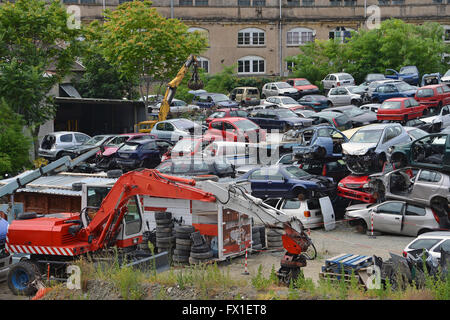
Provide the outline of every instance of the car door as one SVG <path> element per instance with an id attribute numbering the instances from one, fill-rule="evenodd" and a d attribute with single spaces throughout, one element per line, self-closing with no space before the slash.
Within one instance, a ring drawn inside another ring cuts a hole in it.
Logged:
<path id="1" fill-rule="evenodd" d="M 238 141 L 238 133 L 236 128 L 231 122 L 225 121 L 223 122 L 224 128 L 223 133 L 223 137 L 225 141 Z"/>
<path id="2" fill-rule="evenodd" d="M 397 97 L 400 95 L 398 91 L 397 87 L 391 84 L 387 84 L 385 87 L 385 89 L 382 97 L 382 101 L 395 97 Z"/>
<path id="3" fill-rule="evenodd" d="M 332 75 L 327 75 L 322 81 L 322 82 L 324 89 L 329 89 L 330 87 L 329 83 L 330 77 Z"/>
<path id="4" fill-rule="evenodd" d="M 397 234 L 401 233 L 401 223 L 403 215 L 403 211 L 405 208 L 405 203 L 397 201 L 388 201 L 378 206 L 372 210 L 373 218 L 374 230 L 389 233 Z M 368 230 L 371 230 L 371 225 L 368 225 Z"/>
<path id="5" fill-rule="evenodd" d="M 328 94 L 328 98 L 333 104 L 334 105 L 338 105 L 339 103 L 339 88 L 334 88 L 330 90 Z"/>
<path id="6" fill-rule="evenodd" d="M 57 142 L 57 149 L 62 150 L 71 147 L 75 144 L 75 139 L 74 134 L 70 133 L 68 133 L 59 136 L 59 142 Z"/>
<path id="7" fill-rule="evenodd" d="M 287 192 L 289 188 L 289 185 L 285 183 L 285 180 L 283 175 L 278 168 L 274 167 L 273 168 L 269 168 L 266 170 L 267 178 L 266 193 L 266 197 L 285 197 Z"/>
<path id="8" fill-rule="evenodd" d="M 419 231 L 424 228 L 428 228 L 436 222 L 433 216 L 427 216 L 425 207 L 411 204 L 406 204 L 406 209 L 403 216 L 403 220 L 401 228 L 401 233 L 405 235 L 413 236 L 417 236 Z"/>
<path id="9" fill-rule="evenodd" d="M 448 105 L 444 105 L 441 110 L 442 128 L 446 128 L 446 127 L 450 126 L 450 108 Z"/>
<path id="10" fill-rule="evenodd" d="M 84 134 L 79 133 L 75 133 L 74 135 L 75 137 L 75 145 L 80 145 L 84 143 L 90 139 L 90 137 Z"/>
<path id="11" fill-rule="evenodd" d="M 425 169 L 421 169 L 416 176 L 412 191 L 409 197 L 413 198 L 422 203 L 427 204 L 432 197 L 434 195 L 438 193 L 440 188 L 443 188 L 442 184 L 444 180 L 442 174 L 436 171 Z M 448 188 L 445 189 L 448 190 Z"/>
<path id="12" fill-rule="evenodd" d="M 249 175 L 248 180 L 251 183 L 252 195 L 262 198 L 266 198 L 267 190 L 267 176 L 264 169 L 262 168 L 254 171 Z"/>

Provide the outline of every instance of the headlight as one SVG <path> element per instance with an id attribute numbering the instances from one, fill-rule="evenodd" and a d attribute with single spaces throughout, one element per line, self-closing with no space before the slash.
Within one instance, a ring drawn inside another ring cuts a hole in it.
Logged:
<path id="1" fill-rule="evenodd" d="M 363 188 L 369 188 L 369 183 L 365 183 L 363 186 Z"/>
<path id="2" fill-rule="evenodd" d="M 344 187 L 344 184 L 342 183 L 338 183 L 338 187 Z"/>

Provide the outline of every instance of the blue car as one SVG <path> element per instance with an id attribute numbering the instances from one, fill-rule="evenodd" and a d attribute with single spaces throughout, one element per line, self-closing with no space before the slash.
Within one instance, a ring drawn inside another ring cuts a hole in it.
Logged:
<path id="1" fill-rule="evenodd" d="M 298 145 L 292 147 L 293 153 L 296 159 L 300 160 L 303 159 L 335 159 L 342 158 L 342 143 L 348 142 L 348 138 L 337 129 L 327 125 L 318 125 L 320 126 L 315 126 L 301 130 L 292 133 L 298 142 Z"/>
<path id="2" fill-rule="evenodd" d="M 304 96 L 298 100 L 297 100 L 301 105 L 308 106 L 312 107 L 315 111 L 320 111 L 328 107 L 328 99 L 326 96 L 320 95 L 307 95 L 305 96 Z"/>
<path id="3" fill-rule="evenodd" d="M 235 101 L 230 100 L 229 97 L 224 94 L 218 93 L 210 93 L 204 92 L 206 93 L 201 93 L 195 96 L 192 101 L 192 104 L 199 106 L 201 108 L 209 108 L 216 107 L 217 109 L 226 108 L 238 108 L 241 106 Z"/>
<path id="4" fill-rule="evenodd" d="M 376 87 L 372 93 L 371 99 L 373 103 L 381 103 L 388 99 L 392 98 L 403 97 L 414 97 L 418 87 L 414 87 L 402 81 L 391 81 L 393 82 L 388 82 L 380 84 Z"/>
<path id="5" fill-rule="evenodd" d="M 302 118 L 292 111 L 288 109 L 264 109 L 258 110 L 252 113 L 248 118 L 250 120 L 254 122 L 264 129 L 271 130 L 275 129 L 284 132 L 294 128 L 298 129 L 311 126 L 313 121 L 310 119 Z"/>
<path id="6" fill-rule="evenodd" d="M 416 66 L 403 66 L 398 73 L 396 70 L 390 69 L 386 69 L 386 73 L 385 77 L 388 79 L 402 80 L 411 85 L 413 85 L 418 86 L 420 81 L 419 76 L 419 72 Z M 388 75 L 387 73 L 392 73 Z"/>
<path id="7" fill-rule="evenodd" d="M 133 140 L 122 145 L 118 150 L 116 154 L 116 163 L 118 167 L 126 171 L 144 167 L 147 168 L 154 168 L 160 164 L 162 155 L 169 151 L 173 147 L 173 143 L 159 139 L 146 139 L 144 140 Z"/>
<path id="8" fill-rule="evenodd" d="M 252 195 L 262 199 L 279 197 L 282 198 L 298 198 L 299 194 L 303 194 L 305 198 L 325 196 L 332 196 L 336 191 L 336 185 L 332 178 L 310 174 L 294 165 L 273 165 L 273 166 L 257 168 L 251 170 L 239 178 L 240 181 L 248 181 L 251 183 Z"/>

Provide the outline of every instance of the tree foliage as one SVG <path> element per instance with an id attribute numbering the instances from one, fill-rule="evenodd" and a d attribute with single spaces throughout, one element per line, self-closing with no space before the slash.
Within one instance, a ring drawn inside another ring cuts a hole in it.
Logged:
<path id="1" fill-rule="evenodd" d="M 153 81 L 159 82 L 171 80 L 177 73 L 188 58 L 190 54 L 200 54 L 207 46 L 207 39 L 198 32 L 191 33 L 187 32 L 188 27 L 177 19 L 167 19 L 159 14 L 150 1 L 134 1 L 124 3 L 118 6 L 115 11 L 105 11 L 105 22 L 102 26 L 101 33 L 102 37 L 99 46 L 105 59 L 112 65 L 124 76 L 130 79 L 138 78 L 140 82 L 140 94 L 146 104 L 146 98 L 149 92 L 149 83 Z"/>
<path id="2" fill-rule="evenodd" d="M 12 111 L 3 98 L 0 102 L 0 176 L 3 176 L 5 173 L 14 174 L 18 173 L 23 167 L 27 167 L 30 165 L 29 156 L 30 139 L 23 135 L 23 126 L 24 122 L 21 116 Z"/>
<path id="3" fill-rule="evenodd" d="M 55 112 L 51 99 L 46 96 L 50 89 L 62 79 L 69 71 L 79 49 L 77 38 L 79 34 L 78 30 L 70 28 L 68 21 L 68 15 L 64 7 L 59 1 L 55 0 L 49 3 L 43 0 L 18 0 L 13 3 L 8 2 L 0 6 L 0 94 L 13 109 L 22 116 L 28 126 L 37 126 L 52 118 Z"/>
<path id="4" fill-rule="evenodd" d="M 443 28 L 437 23 L 426 22 L 422 25 L 410 24 L 398 19 L 389 19 L 382 22 L 379 29 L 366 30 L 362 29 L 358 32 L 352 32 L 352 37 L 344 43 L 339 43 L 338 40 L 317 41 L 300 46 L 300 54 L 286 59 L 295 63 L 294 76 L 307 78 L 319 86 L 321 80 L 329 73 L 344 71 L 352 74 L 357 82 L 361 82 L 367 73 L 384 73 L 386 69 L 394 69 L 398 71 L 402 66 L 415 65 L 421 74 L 436 72 L 444 73 L 449 67 L 443 59 L 443 54 L 450 50 L 443 40 Z"/>

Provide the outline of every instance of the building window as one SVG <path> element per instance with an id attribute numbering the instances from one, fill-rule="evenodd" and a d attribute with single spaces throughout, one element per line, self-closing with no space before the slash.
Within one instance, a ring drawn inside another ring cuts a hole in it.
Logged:
<path id="1" fill-rule="evenodd" d="M 444 42 L 449 43 L 450 43 L 450 26 L 444 26 Z"/>
<path id="2" fill-rule="evenodd" d="M 261 74 L 265 73 L 265 61 L 262 57 L 254 56 L 248 56 L 242 58 L 238 60 L 238 74 Z"/>
<path id="3" fill-rule="evenodd" d="M 290 6 L 294 6 L 292 7 L 299 6 L 300 6 L 300 0 L 287 0 L 287 5 Z"/>
<path id="4" fill-rule="evenodd" d="M 253 0 L 253 6 L 264 6 L 266 5 L 266 1 L 264 0 Z"/>
<path id="5" fill-rule="evenodd" d="M 251 6 L 251 0 L 238 0 L 238 6 Z"/>
<path id="6" fill-rule="evenodd" d="M 344 6 L 356 6 L 357 2 L 356 0 L 344 0 Z"/>
<path id="7" fill-rule="evenodd" d="M 329 39 L 334 39 L 339 41 L 342 43 L 346 42 L 348 40 L 347 39 L 351 38 L 351 32 L 354 29 L 342 27 L 338 27 L 333 30 L 329 32 Z"/>
<path id="8" fill-rule="evenodd" d="M 330 0 L 330 5 L 333 6 L 341 6 L 342 2 L 342 0 Z"/>
<path id="9" fill-rule="evenodd" d="M 289 30 L 287 33 L 287 45 L 290 46 L 296 46 L 304 44 L 308 42 L 314 41 L 314 34 L 315 34 L 314 30 L 313 30 L 306 28 L 296 28 Z"/>
<path id="10" fill-rule="evenodd" d="M 293 72 L 293 70 L 294 70 L 296 66 L 295 62 L 291 61 L 287 61 L 286 64 L 286 68 L 288 72 Z"/>
<path id="11" fill-rule="evenodd" d="M 187 32 L 199 32 L 203 34 L 208 41 L 209 43 L 209 31 L 206 29 L 198 27 L 192 27 L 188 28 Z"/>
<path id="12" fill-rule="evenodd" d="M 379 5 L 390 5 L 390 0 L 378 0 Z"/>
<path id="13" fill-rule="evenodd" d="M 246 29 L 240 30 L 238 33 L 238 46 L 260 46 L 265 45 L 265 34 L 264 30 L 253 28 L 248 28 Z"/>
<path id="14" fill-rule="evenodd" d="M 314 6 L 315 2 L 314 0 L 302 0 L 302 6 Z"/>
<path id="15" fill-rule="evenodd" d="M 195 0 L 195 6 L 208 6 L 208 0 Z"/>
<path id="16" fill-rule="evenodd" d="M 202 57 L 198 57 L 197 59 L 199 63 L 199 67 L 203 69 L 205 73 L 209 73 L 209 59 Z"/>
<path id="17" fill-rule="evenodd" d="M 193 0 L 179 0 L 179 6 L 193 6 Z"/>

